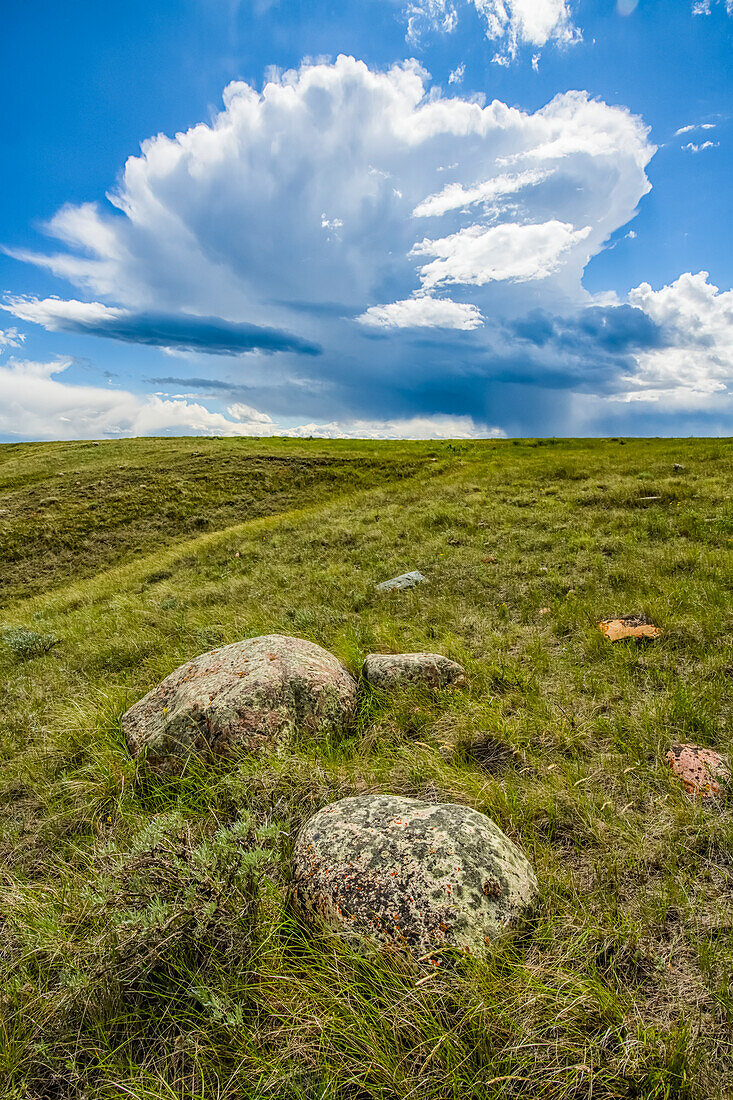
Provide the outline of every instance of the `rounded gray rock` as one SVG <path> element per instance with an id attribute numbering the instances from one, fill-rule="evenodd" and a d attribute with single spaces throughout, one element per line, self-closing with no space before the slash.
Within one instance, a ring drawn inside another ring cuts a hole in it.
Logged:
<path id="1" fill-rule="evenodd" d="M 363 672 L 365 679 L 373 686 L 383 690 L 414 684 L 436 689 L 459 685 L 465 683 L 465 670 L 461 665 L 439 654 L 427 653 L 407 653 L 405 654 L 369 654 L 364 661 Z"/>
<path id="2" fill-rule="evenodd" d="M 427 578 L 418 571 L 411 571 L 379 583 L 376 587 L 377 591 L 390 591 L 411 588 L 420 583 L 426 582 Z"/>
<path id="3" fill-rule="evenodd" d="M 303 826 L 296 840 L 291 891 L 294 907 L 305 918 L 319 918 L 335 929 L 407 949 L 419 957 L 447 947 L 475 955 L 502 932 L 537 896 L 537 882 L 532 867 L 518 847 L 485 815 L 459 804 L 437 804 L 389 795 L 370 795 L 343 799 L 322 809 Z"/>
<path id="4" fill-rule="evenodd" d="M 146 748 L 150 762 L 172 770 L 190 754 L 226 753 L 237 746 L 252 751 L 263 745 L 288 740 L 297 730 L 313 734 L 347 725 L 356 714 L 357 682 L 332 654 L 310 641 L 283 635 L 266 635 L 237 642 L 206 653 L 175 670 L 123 715 L 122 725 L 131 754 L 138 755 Z"/>

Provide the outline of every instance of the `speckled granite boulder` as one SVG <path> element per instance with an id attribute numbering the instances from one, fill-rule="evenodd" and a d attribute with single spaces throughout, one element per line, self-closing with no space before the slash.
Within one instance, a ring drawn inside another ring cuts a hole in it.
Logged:
<path id="1" fill-rule="evenodd" d="M 136 756 L 146 748 L 150 762 L 172 771 L 190 754 L 225 753 L 237 745 L 252 751 L 265 744 L 281 741 L 300 729 L 312 734 L 347 724 L 355 715 L 357 683 L 332 654 L 310 641 L 282 635 L 268 635 L 244 640 L 206 653 L 179 667 L 125 713 L 121 722 L 131 753 Z"/>
<path id="2" fill-rule="evenodd" d="M 418 800 L 387 795 L 370 795 L 343 799 L 322 809 L 303 826 L 295 842 L 292 895 L 295 908 L 304 918 L 319 918 L 335 929 L 406 948 L 419 958 L 444 947 L 476 954 L 536 898 L 537 882 L 531 866 L 517 846 L 485 815 L 458 804 L 431 804 Z"/>
<path id="3" fill-rule="evenodd" d="M 365 678 L 373 686 L 384 690 L 395 687 L 415 684 L 436 689 L 459 685 L 465 682 L 465 671 L 461 665 L 439 654 L 425 653 L 408 653 L 404 654 L 369 654 L 364 661 L 363 672 Z"/>

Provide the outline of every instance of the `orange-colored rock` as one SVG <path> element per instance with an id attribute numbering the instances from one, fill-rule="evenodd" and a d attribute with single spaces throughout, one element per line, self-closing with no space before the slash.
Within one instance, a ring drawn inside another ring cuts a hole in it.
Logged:
<path id="1" fill-rule="evenodd" d="M 714 750 L 690 744 L 676 744 L 671 747 L 670 751 L 666 754 L 672 771 L 681 778 L 686 792 L 692 797 L 709 798 L 718 796 L 721 792 L 721 782 L 727 781 L 730 777 L 729 767 L 724 757 Z"/>
<path id="2" fill-rule="evenodd" d="M 637 616 L 630 615 L 622 617 L 603 620 L 598 623 L 598 627 L 607 638 L 613 642 L 627 638 L 640 639 L 656 639 L 661 633 L 661 629 Z"/>

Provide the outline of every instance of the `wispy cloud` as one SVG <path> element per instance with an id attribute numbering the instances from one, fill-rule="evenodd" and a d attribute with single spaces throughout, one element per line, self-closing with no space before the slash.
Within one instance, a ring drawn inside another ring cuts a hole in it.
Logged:
<path id="1" fill-rule="evenodd" d="M 707 149 L 716 148 L 721 144 L 718 142 L 706 141 L 698 144 L 691 142 L 684 145 L 681 148 L 692 153 L 698 153 Z"/>
<path id="2" fill-rule="evenodd" d="M 546 181 L 552 174 L 552 170 L 531 168 L 515 174 L 500 174 L 468 188 L 459 183 L 449 184 L 439 192 L 423 199 L 413 210 L 413 216 L 421 218 L 439 216 L 448 212 L 481 203 L 489 207 L 498 200 L 503 200 L 527 188 Z"/>
<path id="3" fill-rule="evenodd" d="M 675 136 L 680 136 L 698 130 L 708 130 L 715 129 L 717 124 L 715 123 L 694 123 L 692 124 L 688 124 L 681 127 L 675 131 Z"/>
<path id="4" fill-rule="evenodd" d="M 716 4 L 724 3 L 726 11 L 728 15 L 733 15 L 733 0 L 693 0 L 692 7 L 692 11 L 693 15 L 704 15 L 708 16 L 711 14 L 712 6 Z"/>
<path id="5" fill-rule="evenodd" d="M 13 327 L 4 330 L 0 329 L 0 348 L 9 347 L 17 348 L 21 346 L 25 339 L 25 334 L 20 332 L 17 328 Z"/>
<path id="6" fill-rule="evenodd" d="M 427 33 L 452 33 L 458 23 L 460 7 L 472 6 L 483 24 L 485 36 L 498 45 L 493 60 L 505 66 L 515 59 L 523 46 L 533 47 L 535 52 L 551 42 L 556 45 L 567 46 L 582 40 L 582 31 L 574 24 L 570 0 L 456 0 L 410 0 L 404 11 L 407 22 L 407 41 L 416 46 Z"/>

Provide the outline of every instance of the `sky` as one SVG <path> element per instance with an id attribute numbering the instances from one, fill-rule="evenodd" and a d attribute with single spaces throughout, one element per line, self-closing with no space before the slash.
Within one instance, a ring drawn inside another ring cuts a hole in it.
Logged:
<path id="1" fill-rule="evenodd" d="M 97 0 L 4 0 L 0 58 L 4 147 L 0 177 L 0 441 L 195 434 L 399 438 L 733 434 L 733 239 L 730 180 L 733 173 L 733 0 L 162 0 L 99 4 Z"/>

